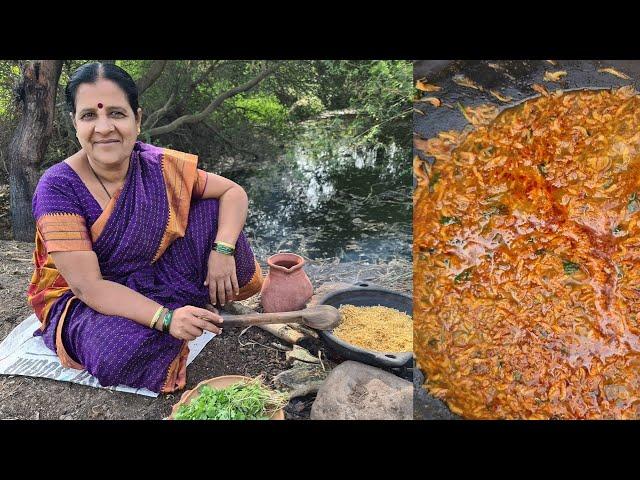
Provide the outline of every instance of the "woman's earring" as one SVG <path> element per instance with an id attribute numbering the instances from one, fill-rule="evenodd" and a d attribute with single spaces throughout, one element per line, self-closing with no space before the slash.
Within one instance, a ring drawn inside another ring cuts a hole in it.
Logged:
<path id="1" fill-rule="evenodd" d="M 141 132 L 141 130 L 139 126 L 137 129 L 137 134 L 139 135 Z"/>

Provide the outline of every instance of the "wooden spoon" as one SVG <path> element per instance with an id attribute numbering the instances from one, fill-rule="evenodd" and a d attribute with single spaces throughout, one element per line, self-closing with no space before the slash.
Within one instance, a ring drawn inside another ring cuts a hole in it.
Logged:
<path id="1" fill-rule="evenodd" d="M 320 330 L 331 330 L 341 323 L 341 315 L 338 309 L 329 305 L 319 305 L 302 310 L 285 312 L 245 314 L 239 315 L 222 314 L 223 322 L 220 326 L 223 328 L 228 327 L 245 327 L 253 325 L 259 325 L 285 323 L 302 323 L 309 327 Z"/>

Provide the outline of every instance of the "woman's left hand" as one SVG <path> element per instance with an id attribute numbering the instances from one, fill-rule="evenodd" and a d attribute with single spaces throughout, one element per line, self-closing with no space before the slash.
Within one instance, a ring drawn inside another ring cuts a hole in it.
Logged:
<path id="1" fill-rule="evenodd" d="M 232 255 L 226 255 L 212 250 L 209 255 L 207 277 L 205 280 L 204 285 L 209 287 L 210 300 L 212 305 L 216 305 L 217 302 L 222 305 L 233 300 L 235 296 L 239 295 L 239 288 L 236 273 L 235 257 Z"/>

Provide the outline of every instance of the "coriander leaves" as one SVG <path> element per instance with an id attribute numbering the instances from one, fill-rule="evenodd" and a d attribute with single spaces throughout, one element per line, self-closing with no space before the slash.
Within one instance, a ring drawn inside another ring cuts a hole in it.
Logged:
<path id="1" fill-rule="evenodd" d="M 234 384 L 225 388 L 215 389 L 205 384 L 200 390 L 200 395 L 188 404 L 180 406 L 174 417 L 178 420 L 252 420 L 269 419 L 272 414 L 286 404 L 288 400 L 284 394 L 270 390 L 264 387 L 259 377 L 248 382 Z"/>

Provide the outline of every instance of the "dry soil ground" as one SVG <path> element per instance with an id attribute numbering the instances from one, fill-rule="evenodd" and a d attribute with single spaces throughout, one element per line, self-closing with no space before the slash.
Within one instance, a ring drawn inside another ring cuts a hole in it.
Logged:
<path id="1" fill-rule="evenodd" d="M 180 398 L 182 392 L 152 398 L 41 378 L 0 375 L 0 420 L 5 419 L 115 419 L 122 420 L 145 419 L 161 419 L 169 415 L 172 407 Z M 191 389 L 203 380 L 221 375 L 236 374 L 251 376 L 263 374 L 268 383 L 277 374 L 288 368 L 284 352 L 269 347 L 273 341 L 281 341 L 260 329 L 253 327 L 240 336 L 241 329 L 232 329 L 213 339 L 187 368 L 187 389 Z M 32 271 L 31 256 L 34 244 L 0 239 L 0 342 L 32 312 L 26 301 L 26 292 Z M 305 268 L 315 287 L 331 282 L 348 282 L 367 281 L 381 284 L 396 290 L 410 293 L 412 276 L 411 263 L 405 260 L 395 260 L 386 264 L 373 265 L 354 263 L 312 262 Z M 286 417 L 290 419 L 307 419 L 314 396 L 293 399 L 286 407 Z M 309 346 L 314 355 L 321 348 L 330 367 L 342 360 L 330 352 L 319 341 Z"/>

